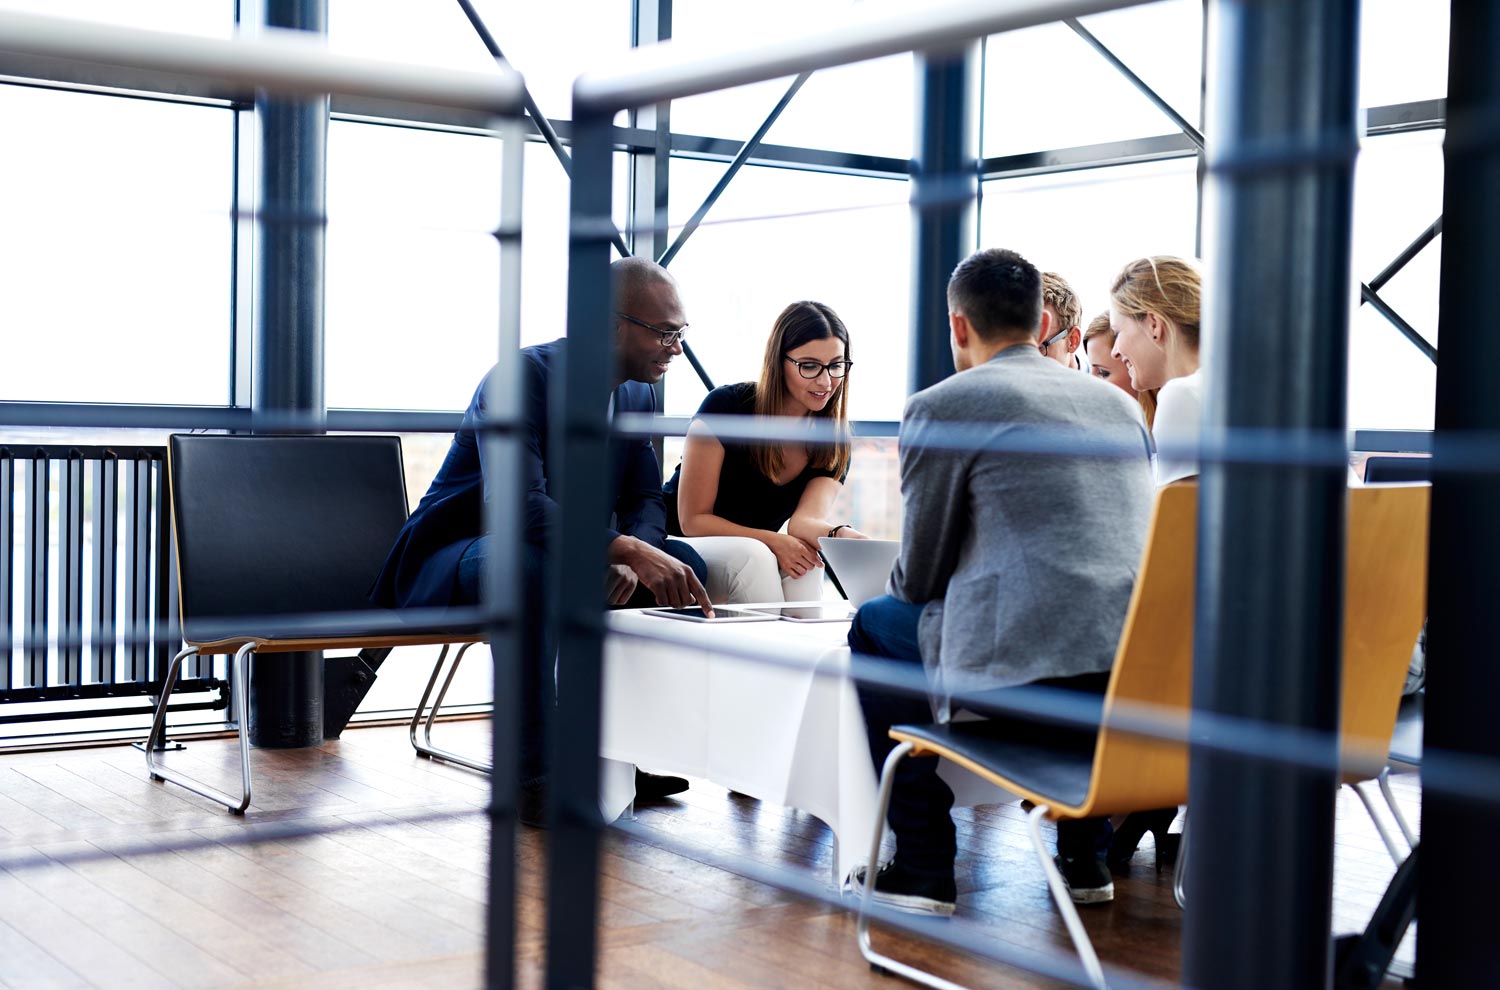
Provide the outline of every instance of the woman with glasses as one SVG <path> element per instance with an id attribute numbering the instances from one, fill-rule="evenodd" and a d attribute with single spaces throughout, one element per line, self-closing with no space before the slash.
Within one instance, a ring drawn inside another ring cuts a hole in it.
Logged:
<path id="1" fill-rule="evenodd" d="M 664 488 L 670 534 L 687 538 L 708 564 L 707 590 L 715 603 L 821 600 L 823 567 L 817 551 L 819 537 L 864 538 L 863 534 L 832 516 L 851 459 L 847 427 L 847 376 L 852 365 L 847 328 L 834 311 L 822 303 L 805 301 L 791 304 L 777 317 L 768 341 L 759 380 L 718 387 L 705 398 L 688 433 L 681 464 Z M 719 438 L 709 417 L 742 417 L 782 434 L 779 439 L 756 442 Z"/>
<path id="2" fill-rule="evenodd" d="M 1155 256 L 1132 261 L 1115 279 L 1111 289 L 1110 324 L 1116 335 L 1112 355 L 1125 365 L 1135 391 L 1159 389 L 1152 431 L 1159 449 L 1167 449 L 1167 456 L 1157 456 L 1154 466 L 1158 486 L 1199 474 L 1197 458 L 1181 451 L 1194 445 L 1199 437 L 1202 381 L 1199 358 L 1201 276 L 1193 263 L 1174 256 Z"/>
<path id="3" fill-rule="evenodd" d="M 1111 326 L 1109 312 L 1104 312 L 1095 317 L 1084 331 L 1082 349 L 1091 375 L 1118 387 L 1138 403 L 1144 416 L 1148 429 L 1152 426 L 1156 410 L 1157 389 L 1148 389 L 1138 391 L 1132 386 L 1129 371 L 1123 363 L 1111 353 L 1117 336 Z"/>

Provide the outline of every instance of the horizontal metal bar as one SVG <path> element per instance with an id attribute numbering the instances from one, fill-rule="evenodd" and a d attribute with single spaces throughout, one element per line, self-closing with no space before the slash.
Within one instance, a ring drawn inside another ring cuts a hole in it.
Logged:
<path id="1" fill-rule="evenodd" d="M 0 704 L 25 704 L 69 700 L 96 700 L 129 698 L 152 694 L 159 684 L 154 685 L 149 680 L 127 682 L 105 683 L 89 683 L 74 685 L 56 685 L 45 688 L 21 688 L 0 693 Z M 209 677 L 179 681 L 175 691 L 179 693 L 198 693 L 223 690 L 228 683 L 221 679 Z M 101 715 L 119 714 L 119 708 L 100 708 L 88 710 Z M 19 720 L 26 721 L 31 716 L 22 716 Z M 77 717 L 89 717 L 88 712 Z M 225 707 L 222 703 L 215 707 Z"/>
<path id="2" fill-rule="evenodd" d="M 593 112 L 606 113 L 774 79 L 795 74 L 917 50 L 943 48 L 994 33 L 1030 27 L 1071 16 L 1080 16 L 1138 5 L 1143 0 L 1013 0 L 1000 6 L 991 0 L 953 2 L 841 12 L 840 22 L 818 31 L 737 48 L 712 49 L 671 43 L 642 47 L 621 54 L 603 68 L 583 74 L 574 84 L 574 113 Z"/>
<path id="3" fill-rule="evenodd" d="M 0 401 L 0 427 L 189 430 L 249 432 L 251 421 L 250 410 L 243 407 Z M 426 432 L 455 432 L 462 420 L 462 411 L 417 411 L 350 409 L 331 409 L 320 422 L 330 431 L 419 433 Z M 264 420 L 270 429 L 294 429 L 311 425 L 309 416 L 292 413 L 267 415 Z M 75 445 L 63 445 L 57 449 L 69 450 Z M 98 449 L 120 449 L 105 444 Z M 26 444 L 25 448 L 50 446 Z"/>
<path id="4" fill-rule="evenodd" d="M 1413 131 L 1445 128 L 1446 124 L 1446 100 L 1438 99 L 1370 107 L 1366 109 L 1366 134 L 1376 136 Z"/>
<path id="5" fill-rule="evenodd" d="M 127 456 L 136 458 L 159 459 L 165 457 L 165 446 L 107 445 L 12 443 L 0 442 L 0 450 L 6 456 L 21 460 L 37 458 L 64 459 L 75 455 L 89 461 L 113 459 L 119 457 L 121 451 L 127 452 Z"/>
<path id="6" fill-rule="evenodd" d="M 0 725 L 23 724 L 69 720 L 81 720 L 93 717 L 119 717 L 154 714 L 156 705 L 146 705 L 96 710 L 87 709 L 51 710 L 32 714 L 0 716 Z M 222 710 L 228 706 L 224 701 L 194 702 L 169 705 L 168 712 L 181 712 L 207 710 Z"/>
<path id="7" fill-rule="evenodd" d="M 137 90 L 181 93 L 220 99 L 249 100 L 258 88 L 289 95 L 338 93 L 370 100 L 470 110 L 478 121 L 489 115 L 516 115 L 521 113 L 523 85 L 518 73 L 498 67 L 485 73 L 367 58 L 330 51 L 322 40 L 305 32 L 263 28 L 253 37 L 219 39 L 13 12 L 0 12 L 0 73 Z"/>
<path id="8" fill-rule="evenodd" d="M 1355 430 L 1353 436 L 1352 449 L 1364 452 L 1398 452 L 1431 453 L 1433 448 L 1433 432 L 1429 430 Z"/>
<path id="9" fill-rule="evenodd" d="M 879 178 L 906 179 L 911 171 L 911 160 L 839 151 L 760 143 L 746 161 L 748 165 L 793 168 L 803 170 Z M 674 157 L 721 162 L 732 160 L 741 143 L 728 139 L 673 133 L 670 138 L 670 149 Z"/>
<path id="10" fill-rule="evenodd" d="M 1186 135 L 1178 133 L 1066 148 L 1022 153 L 985 159 L 982 163 L 982 178 L 988 180 L 1020 177 L 1195 157 L 1199 151 Z"/>

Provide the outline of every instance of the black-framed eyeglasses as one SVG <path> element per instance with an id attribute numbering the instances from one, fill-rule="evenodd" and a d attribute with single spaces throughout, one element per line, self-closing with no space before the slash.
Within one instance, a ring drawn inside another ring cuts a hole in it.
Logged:
<path id="1" fill-rule="evenodd" d="M 817 379 L 825 370 L 832 379 L 841 379 L 845 377 L 853 362 L 840 359 L 826 364 L 811 360 L 793 358 L 786 355 L 785 360 L 793 362 L 797 367 L 799 375 L 805 379 Z"/>
<path id="2" fill-rule="evenodd" d="M 678 328 L 671 330 L 665 330 L 622 312 L 617 311 L 616 315 L 620 318 L 638 326 L 648 329 L 657 334 L 661 345 L 665 348 L 672 347 L 682 340 L 689 327 L 687 323 Z"/>
<path id="3" fill-rule="evenodd" d="M 1039 352 L 1045 355 L 1052 344 L 1061 337 L 1066 337 L 1071 331 L 1073 327 L 1068 327 L 1058 331 L 1038 345 Z"/>

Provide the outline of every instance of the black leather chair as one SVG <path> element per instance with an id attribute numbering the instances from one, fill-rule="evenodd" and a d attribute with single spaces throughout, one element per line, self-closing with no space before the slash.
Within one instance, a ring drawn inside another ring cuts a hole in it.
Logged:
<path id="1" fill-rule="evenodd" d="M 172 781 L 241 814 L 251 800 L 247 705 L 250 655 L 353 648 L 470 643 L 483 639 L 477 610 L 382 610 L 365 597 L 408 513 L 399 437 L 372 436 L 251 437 L 215 435 L 175 435 L 170 438 L 167 465 L 184 646 L 169 666 L 145 751 L 151 779 Z M 218 790 L 159 763 L 155 750 L 163 735 L 168 701 L 182 664 L 189 655 L 232 654 L 234 716 L 238 726 L 242 783 L 238 795 Z"/>

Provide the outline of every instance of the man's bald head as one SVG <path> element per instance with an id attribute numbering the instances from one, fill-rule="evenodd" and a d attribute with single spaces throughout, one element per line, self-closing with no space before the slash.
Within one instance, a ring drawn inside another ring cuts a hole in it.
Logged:
<path id="1" fill-rule="evenodd" d="M 629 257 L 611 263 L 612 286 L 617 307 L 629 313 L 649 290 L 656 286 L 666 285 L 676 289 L 676 280 L 665 268 L 645 258 Z"/>

